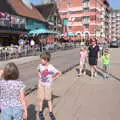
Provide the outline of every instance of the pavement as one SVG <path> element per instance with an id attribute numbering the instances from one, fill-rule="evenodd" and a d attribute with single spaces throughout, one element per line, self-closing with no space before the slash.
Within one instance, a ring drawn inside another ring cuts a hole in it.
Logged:
<path id="1" fill-rule="evenodd" d="M 98 71 L 102 74 L 100 74 L 95 78 L 91 79 L 89 75 L 89 67 L 87 67 L 88 70 L 87 75 L 79 77 L 77 75 L 77 71 L 78 67 L 76 67 L 62 76 L 61 78 L 56 81 L 55 82 L 53 86 L 53 100 L 54 112 L 57 120 L 119 120 L 120 118 L 119 112 L 120 110 L 120 93 L 119 95 L 120 87 L 120 81 L 118 80 L 120 72 L 119 73 L 120 63 L 120 55 L 116 54 L 120 49 L 112 49 L 111 54 L 111 65 L 110 69 L 112 77 L 108 79 L 103 79 L 102 75 L 105 74 L 101 71 Z M 29 116 L 29 120 L 36 120 L 39 118 L 38 117 L 35 111 L 36 110 L 38 114 L 39 108 L 39 103 L 36 97 L 37 95 L 35 90 L 33 93 L 26 97 L 28 101 L 28 106 L 29 104 L 28 111 L 30 112 Z M 46 118 L 46 120 L 50 120 L 48 114 L 48 109 L 46 105 L 45 107 L 44 114 Z M 116 66 L 117 63 L 117 68 Z"/>
<path id="2" fill-rule="evenodd" d="M 77 77 L 76 68 L 75 68 L 62 76 L 62 77 L 55 82 L 53 86 L 53 100 L 54 112 L 57 120 L 119 120 L 120 102 L 120 96 L 119 92 L 120 88 L 120 82 L 115 80 L 111 78 L 105 80 L 98 76 L 97 78 L 93 79 L 86 75 L 86 76 Z M 26 97 L 27 98 L 29 111 L 30 113 L 29 120 L 36 120 L 37 118 L 35 114 L 35 110 L 39 111 L 39 103 L 37 99 L 36 98 L 36 91 Z M 46 118 L 46 120 L 50 120 L 48 114 L 48 109 L 49 108 L 45 107 L 44 114 Z"/>
<path id="3" fill-rule="evenodd" d="M 119 120 L 120 118 L 119 112 L 120 110 L 120 93 L 119 95 L 120 87 L 120 80 L 119 82 L 120 74 L 119 70 L 120 68 L 120 56 L 118 52 L 120 48 L 116 49 L 112 49 L 111 54 L 111 65 L 110 69 L 112 77 L 108 79 L 103 79 L 102 75 L 105 74 L 99 70 L 100 74 L 95 78 L 91 79 L 89 75 L 89 67 L 87 67 L 87 75 L 79 77 L 77 75 L 77 71 L 78 67 L 76 67 L 71 70 L 63 75 L 57 80 L 54 82 L 53 87 L 53 102 L 54 112 L 57 120 Z M 28 110 L 29 116 L 28 120 L 38 120 L 37 116 L 36 111 L 38 112 L 39 110 L 39 103 L 36 96 L 37 96 L 36 91 L 34 91 L 26 97 L 28 104 Z M 45 103 L 45 108 L 44 113 L 46 120 L 50 120 L 48 114 L 48 109 Z M 74 51 L 72 57 L 75 59 Z M 67 61 L 71 61 L 73 60 L 67 59 Z M 64 54 L 67 55 L 67 53 Z"/>

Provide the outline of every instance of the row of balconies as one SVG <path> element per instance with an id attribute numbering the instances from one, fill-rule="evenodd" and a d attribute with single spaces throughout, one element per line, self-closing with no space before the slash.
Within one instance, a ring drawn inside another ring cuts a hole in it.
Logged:
<path id="1" fill-rule="evenodd" d="M 26 29 L 27 27 L 25 23 L 19 24 L 20 23 L 16 24 L 9 22 L 11 21 L 5 20 L 0 20 L 0 26 L 4 26 L 3 27 L 5 26 L 10 28 L 11 26 L 11 28 L 20 29 Z"/>

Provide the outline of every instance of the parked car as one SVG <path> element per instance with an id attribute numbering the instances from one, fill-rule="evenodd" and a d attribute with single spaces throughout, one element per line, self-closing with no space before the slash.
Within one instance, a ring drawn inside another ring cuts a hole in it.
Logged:
<path id="1" fill-rule="evenodd" d="M 120 47 L 120 40 L 115 40 L 110 42 L 110 47 L 118 47 L 116 48 Z"/>

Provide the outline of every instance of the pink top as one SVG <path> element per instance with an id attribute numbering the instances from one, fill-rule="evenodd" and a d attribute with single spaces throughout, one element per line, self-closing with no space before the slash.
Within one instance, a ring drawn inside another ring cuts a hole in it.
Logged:
<path id="1" fill-rule="evenodd" d="M 87 56 L 87 51 L 81 51 L 80 54 L 80 61 L 85 61 L 85 60 Z"/>

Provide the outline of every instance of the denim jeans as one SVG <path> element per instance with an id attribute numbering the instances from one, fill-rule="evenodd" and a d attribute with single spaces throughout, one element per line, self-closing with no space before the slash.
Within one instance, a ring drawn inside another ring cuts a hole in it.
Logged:
<path id="1" fill-rule="evenodd" d="M 22 108 L 16 107 L 6 107 L 2 109 L 1 114 L 2 119 L 0 120 L 23 120 L 23 114 L 24 112 Z"/>

